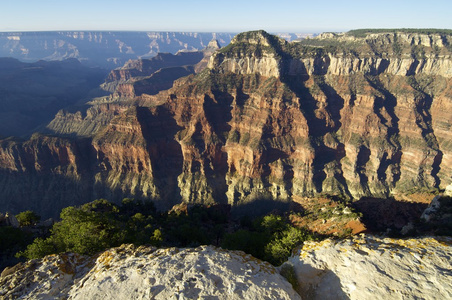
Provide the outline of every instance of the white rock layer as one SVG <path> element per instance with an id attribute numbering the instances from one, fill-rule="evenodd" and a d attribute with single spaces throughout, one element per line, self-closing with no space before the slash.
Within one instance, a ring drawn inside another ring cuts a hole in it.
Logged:
<path id="1" fill-rule="evenodd" d="M 240 251 L 228 251 L 210 246 L 204 246 L 193 249 L 179 249 L 175 248 L 154 250 L 156 248 L 144 247 L 122 246 L 104 252 L 89 266 L 85 263 L 83 268 L 66 267 L 57 255 L 47 257 L 40 262 L 36 262 L 34 267 L 9 275 L 1 280 L 0 299 L 103 299 L 258 299 L 300 299 L 299 295 L 294 291 L 290 283 L 279 274 L 275 267 Z M 17 279 L 17 273 L 29 274 L 27 281 L 23 276 Z"/>
<path id="2" fill-rule="evenodd" d="M 452 247 L 452 239 L 443 238 L 439 239 L 430 238 L 414 239 L 400 239 L 380 238 L 362 235 L 348 240 L 339 241 L 327 240 L 320 242 L 307 242 L 298 253 L 290 258 L 286 264 L 292 265 L 299 282 L 299 292 L 304 299 L 361 299 L 452 299 L 452 269 L 451 265 Z"/>

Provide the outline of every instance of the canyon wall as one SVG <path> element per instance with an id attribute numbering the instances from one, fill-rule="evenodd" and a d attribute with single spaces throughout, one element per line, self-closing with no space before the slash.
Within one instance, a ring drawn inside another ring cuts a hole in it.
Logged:
<path id="1" fill-rule="evenodd" d="M 75 172 L 91 194 L 87 194 L 85 202 L 96 196 L 115 198 L 126 195 L 154 199 L 163 209 L 181 201 L 195 203 L 228 203 L 235 206 L 261 200 L 286 203 L 317 195 L 337 195 L 348 198 L 396 196 L 423 190 L 443 189 L 451 183 L 452 144 L 449 130 L 452 124 L 452 80 L 451 37 L 447 35 L 396 33 L 369 34 L 363 38 L 350 35 L 327 36 L 290 43 L 261 31 L 240 34 L 233 39 L 230 45 L 215 52 L 203 72 L 176 80 L 172 88 L 154 95 L 132 93 L 108 124 L 99 125 L 90 135 L 90 157 L 86 173 Z M 2 172 L 28 178 L 29 171 L 7 168 L 2 166 Z M 22 161 L 20 150 L 8 155 L 13 162 Z M 53 176 L 59 172 L 57 160 L 48 172 Z M 25 188 L 39 190 L 39 186 L 31 181 Z M 3 202 L 13 208 L 13 201 L 4 198 Z M 35 173 L 36 167 L 31 163 L 28 169 Z M 64 170 L 66 178 L 73 176 L 71 172 Z M 24 147 L 30 142 L 23 142 L 18 148 Z M 7 148 L 1 147 L 0 153 L 5 153 Z"/>

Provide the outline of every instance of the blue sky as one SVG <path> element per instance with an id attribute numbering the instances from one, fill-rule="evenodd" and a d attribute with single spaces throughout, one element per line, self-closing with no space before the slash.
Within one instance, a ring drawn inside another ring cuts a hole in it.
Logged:
<path id="1" fill-rule="evenodd" d="M 360 28 L 441 28 L 452 29 L 452 0 L 411 1 L 397 0 L 360 1 L 356 0 L 271 1 L 265 0 L 226 0 L 222 1 L 212 0 L 162 0 L 158 1 L 148 0 L 70 0 L 0 0 L 0 31 L 84 30 L 128 30 L 151 31 L 169 31 L 236 32 L 261 29 L 271 32 L 300 32 L 309 33 L 327 31 L 344 31 Z"/>

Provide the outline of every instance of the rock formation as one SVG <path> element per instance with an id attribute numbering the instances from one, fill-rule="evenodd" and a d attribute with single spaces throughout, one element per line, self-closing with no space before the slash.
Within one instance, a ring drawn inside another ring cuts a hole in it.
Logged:
<path id="1" fill-rule="evenodd" d="M 254 258 L 240 251 L 227 251 L 210 246 L 203 246 L 193 249 L 158 249 L 142 246 L 138 248 L 131 246 L 123 246 L 105 251 L 96 258 L 84 257 L 72 254 L 64 254 L 48 256 L 41 260 L 35 260 L 4 270 L 0 279 L 0 298 L 5 299 L 15 299 L 19 298 L 36 299 L 50 298 L 55 299 L 191 299 L 197 298 L 236 299 L 300 299 L 299 295 L 294 291 L 290 283 L 283 278 L 272 265 Z"/>
<path id="2" fill-rule="evenodd" d="M 299 286 L 298 291 L 304 299 L 398 299 L 447 299 L 452 297 L 452 272 L 450 264 L 451 239 L 443 238 L 398 239 L 382 238 L 362 235 L 346 240 L 340 241 L 326 240 L 322 242 L 306 242 L 302 248 L 285 263 L 294 269 Z"/>
<path id="3" fill-rule="evenodd" d="M 197 64 L 204 56 L 202 51 L 198 51 L 194 52 L 179 52 L 175 55 L 168 53 L 160 53 L 151 59 L 129 60 L 123 67 L 111 71 L 107 77 L 104 84 L 103 83 L 102 88 L 112 93 L 117 90 L 118 85 L 126 83 L 129 80 L 138 77 L 146 77 L 150 76 L 163 68 L 179 67 Z M 170 85 L 165 88 L 159 89 L 162 90 L 167 89 L 171 87 L 174 80 L 182 76 L 179 76 L 170 81 Z M 188 73 L 183 76 L 186 76 L 192 73 Z M 148 92 L 147 94 L 157 94 Z M 138 97 L 141 94 L 137 94 Z"/>
<path id="4" fill-rule="evenodd" d="M 320 195 L 339 195 L 353 199 L 365 197 L 390 197 L 422 190 L 443 189 L 451 183 L 452 146 L 450 142 L 452 82 L 451 36 L 447 34 L 395 33 L 370 33 L 362 37 L 354 35 L 323 35 L 315 39 L 290 43 L 261 31 L 238 34 L 228 46 L 213 53 L 206 70 L 177 80 L 172 88 L 154 95 L 145 94 L 136 95 L 136 87 L 120 90 L 127 98 L 100 99 L 86 114 L 59 114 L 55 120 L 72 120 L 73 124 L 84 118 L 88 121 L 81 127 L 91 140 L 83 159 L 75 157 L 85 168 L 59 167 L 56 156 L 42 153 L 29 156 L 45 156 L 51 159 L 45 172 L 32 160 L 23 158 L 22 150 L 12 151 L 2 146 L 0 154 L 3 159 L 0 182 L 11 190 L 19 188 L 7 178 L 19 178 L 27 190 L 51 189 L 51 180 L 45 183 L 42 178 L 59 178 L 71 182 L 58 184 L 68 195 L 73 185 L 83 187 L 86 202 L 98 196 L 115 200 L 123 196 L 153 198 L 163 208 L 169 208 L 177 202 L 247 204 L 256 200 L 267 200 L 286 203 L 296 199 Z M 19 208 L 3 191 L 1 198 L 6 209 Z M 30 142 L 16 143 L 17 150 L 26 147 Z M 95 118 L 104 112 L 110 116 L 105 119 Z"/>
<path id="5" fill-rule="evenodd" d="M 303 247 L 278 269 L 269 264 L 239 251 L 228 251 L 210 246 L 181 249 L 176 248 L 158 249 L 152 247 L 125 245 L 105 251 L 93 257 L 81 256 L 70 253 L 48 256 L 42 259 L 29 261 L 3 270 L 0 279 L 0 298 L 5 299 L 88 299 L 156 299 L 207 298 L 214 297 L 220 299 L 365 299 L 448 299 L 452 297 L 452 286 L 450 260 L 452 240 L 444 238 L 394 239 L 363 235 L 340 241 L 330 239 L 320 242 L 306 242 Z M 287 279 L 278 274 L 279 270 Z"/>
<path id="6" fill-rule="evenodd" d="M 163 90 L 171 88 L 176 79 L 195 73 L 199 69 L 205 67 L 206 63 L 214 51 L 219 48 L 218 41 L 212 40 L 202 51 L 180 52 L 174 55 L 169 53 L 159 53 L 155 57 L 148 59 L 130 60 L 122 67 L 111 71 L 100 88 L 112 94 L 107 96 L 96 98 L 86 103 L 89 107 L 88 109 L 84 106 L 77 112 L 69 112 L 65 110 L 60 110 L 53 120 L 46 127 L 54 134 L 65 135 L 90 136 L 96 133 L 101 127 L 106 126 L 113 117 L 135 105 L 133 98 L 145 95 L 154 95 Z"/>

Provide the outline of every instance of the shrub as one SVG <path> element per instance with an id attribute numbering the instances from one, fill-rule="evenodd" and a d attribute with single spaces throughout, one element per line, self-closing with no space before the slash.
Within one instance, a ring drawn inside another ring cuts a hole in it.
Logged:
<path id="1" fill-rule="evenodd" d="M 51 235 L 46 239 L 38 238 L 23 252 L 19 254 L 29 259 L 41 257 L 52 253 L 69 251 L 81 254 L 93 254 L 98 251 L 120 244 L 124 237 L 124 231 L 121 231 L 119 225 L 116 221 L 113 216 L 118 210 L 118 208 L 106 200 L 100 199 L 84 205 L 81 207 L 68 207 L 63 209 L 60 215 L 62 221 L 55 223 L 50 231 Z"/>
<path id="2" fill-rule="evenodd" d="M 22 252 L 18 252 L 15 257 L 25 257 L 28 259 L 34 259 L 41 258 L 47 255 L 52 254 L 56 252 L 56 248 L 51 239 L 36 238 L 33 242 L 33 243 L 27 246 L 26 250 Z"/>
<path id="3" fill-rule="evenodd" d="M 17 215 L 16 216 L 17 219 L 21 227 L 26 227 L 35 225 L 40 221 L 41 217 L 34 212 L 30 210 L 29 210 L 22 212 Z"/>
<path id="4" fill-rule="evenodd" d="M 280 237 L 275 237 L 266 245 L 265 250 L 265 255 L 266 260 L 275 265 L 279 265 L 286 261 L 291 254 L 293 249 L 297 246 L 302 244 L 304 241 L 313 239 L 313 236 L 306 231 L 302 229 L 293 227 L 288 225 L 286 229 L 275 236 L 279 236 Z"/>
<path id="5" fill-rule="evenodd" d="M 267 261 L 275 265 L 279 265 L 285 261 L 291 254 L 293 249 L 307 240 L 312 240 L 315 236 L 306 230 L 294 227 L 289 224 L 286 219 L 278 215 L 272 214 L 255 219 L 250 230 L 241 229 L 233 233 L 226 235 L 221 246 L 231 250 L 242 250 L 256 257 Z"/>

